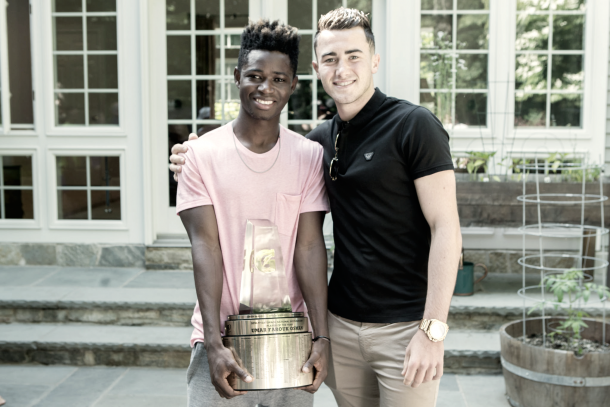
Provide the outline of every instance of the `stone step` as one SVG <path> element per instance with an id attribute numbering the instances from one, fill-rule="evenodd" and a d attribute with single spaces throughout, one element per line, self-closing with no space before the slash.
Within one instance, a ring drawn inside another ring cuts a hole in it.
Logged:
<path id="1" fill-rule="evenodd" d="M 189 326 L 196 298 L 195 289 L 126 288 L 38 287 L 0 287 L 0 323 L 88 323 L 125 326 L 170 326 L 185 327 Z"/>
<path id="2" fill-rule="evenodd" d="M 14 324 L 0 324 L 0 363 L 33 363 L 63 365 L 90 366 L 101 365 L 114 366 L 175 367 L 187 367 L 190 359 L 190 350 L 189 341 L 192 329 L 187 327 L 140 327 L 89 325 L 85 324 Z M 445 354 L 446 372 L 475 373 L 500 373 L 500 342 L 498 333 L 488 332 L 451 330 L 445 342 Z"/>

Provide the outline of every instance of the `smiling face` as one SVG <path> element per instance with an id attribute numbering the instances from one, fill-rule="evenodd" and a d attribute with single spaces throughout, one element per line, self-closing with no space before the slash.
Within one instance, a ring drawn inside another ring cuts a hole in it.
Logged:
<path id="1" fill-rule="evenodd" d="M 373 74 L 377 72 L 379 64 L 379 55 L 374 55 L 373 51 L 366 38 L 364 31 L 360 26 L 351 29 L 335 30 L 322 30 L 317 38 L 316 52 L 317 58 L 313 65 L 322 83 L 325 90 L 334 100 L 340 110 L 342 106 L 354 104 L 363 106 L 374 92 Z"/>
<path id="2" fill-rule="evenodd" d="M 289 99 L 296 86 L 298 79 L 293 73 L 288 55 L 277 51 L 253 50 L 248 53 L 247 59 L 240 70 L 236 68 L 234 72 L 235 83 L 239 89 L 242 110 L 254 119 L 261 120 L 270 120 L 278 117 Z"/>

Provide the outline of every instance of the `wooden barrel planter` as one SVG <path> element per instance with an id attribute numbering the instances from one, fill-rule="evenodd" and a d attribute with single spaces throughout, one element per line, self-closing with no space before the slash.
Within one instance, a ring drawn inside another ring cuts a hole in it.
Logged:
<path id="1" fill-rule="evenodd" d="M 610 353 L 589 353 L 577 358 L 572 351 L 548 349 L 523 343 L 516 338 L 522 337 L 523 319 L 503 325 L 500 330 L 502 363 L 508 401 L 514 407 L 557 407 L 565 406 L 610 407 Z M 602 341 L 602 322 L 589 319 L 585 319 L 588 326 L 582 333 L 582 337 L 586 339 Z M 526 334 L 542 333 L 543 318 L 526 319 Z M 543 319 L 546 324 L 562 320 L 556 317 L 547 317 Z M 610 342 L 610 324 L 606 324 L 606 342 Z"/>

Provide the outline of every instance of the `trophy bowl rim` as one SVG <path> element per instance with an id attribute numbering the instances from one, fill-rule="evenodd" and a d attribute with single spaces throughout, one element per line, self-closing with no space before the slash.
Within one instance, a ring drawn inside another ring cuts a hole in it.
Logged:
<path id="1" fill-rule="evenodd" d="M 229 321 L 241 320 L 256 319 L 268 319 L 289 318 L 293 318 L 304 317 L 304 312 L 279 312 L 277 313 L 267 313 L 251 314 L 231 315 L 227 316 Z"/>

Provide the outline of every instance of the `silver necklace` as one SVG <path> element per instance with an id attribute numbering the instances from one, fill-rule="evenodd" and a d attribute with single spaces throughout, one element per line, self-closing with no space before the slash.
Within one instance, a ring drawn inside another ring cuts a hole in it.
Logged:
<path id="1" fill-rule="evenodd" d="M 239 157 L 246 167 L 251 171 L 255 173 L 259 173 L 260 174 L 265 173 L 272 169 L 276 163 L 279 157 L 281 149 L 281 138 L 278 134 L 278 144 L 279 142 L 278 152 L 276 157 L 272 165 L 267 169 L 263 171 L 257 171 L 252 169 L 244 160 L 239 152 L 235 141 L 236 137 L 237 136 L 233 135 L 234 136 L 233 138 L 236 151 Z"/>

